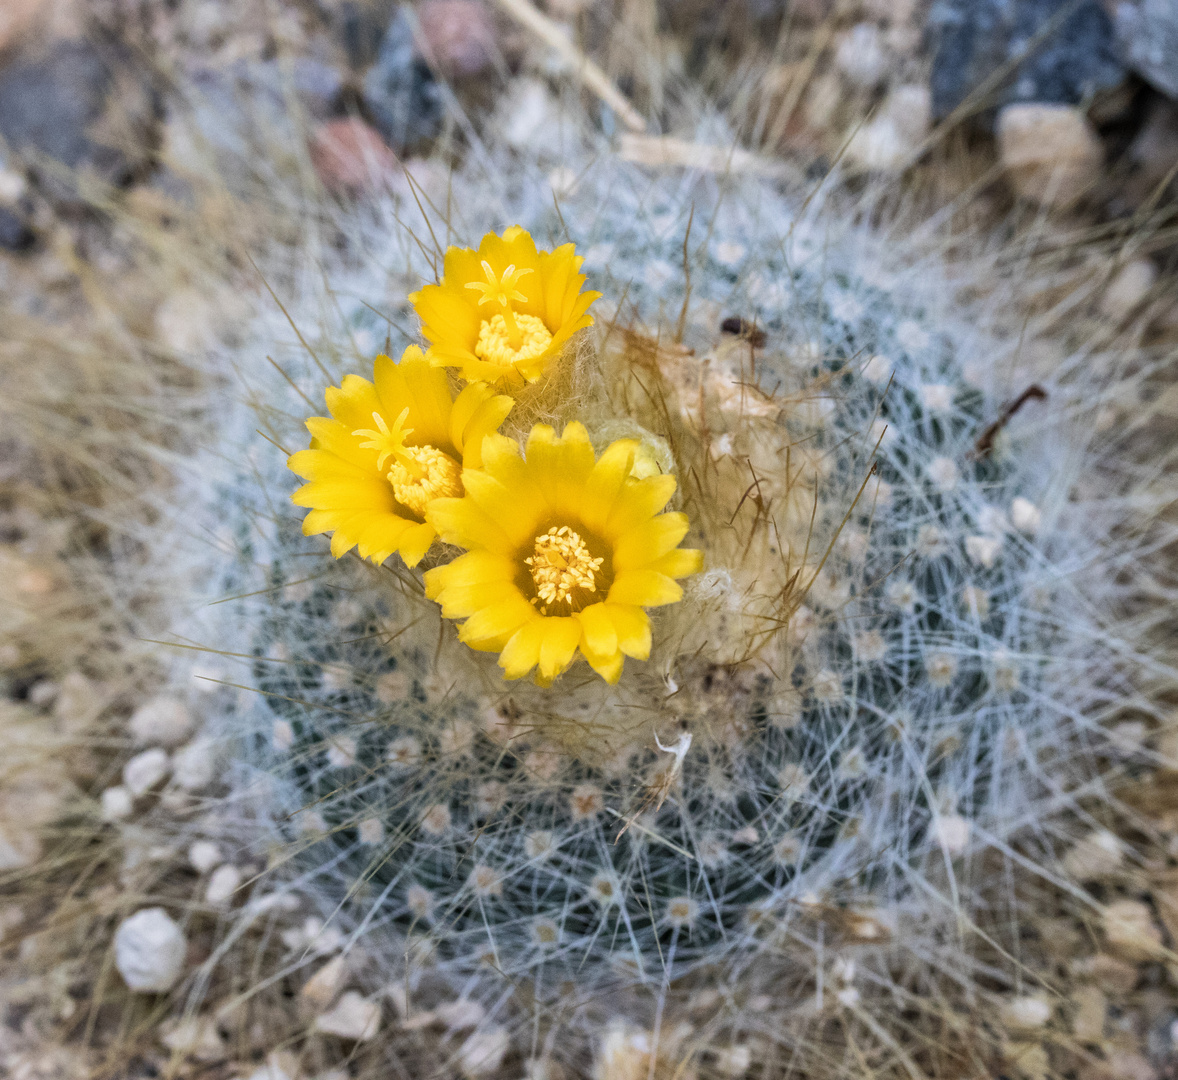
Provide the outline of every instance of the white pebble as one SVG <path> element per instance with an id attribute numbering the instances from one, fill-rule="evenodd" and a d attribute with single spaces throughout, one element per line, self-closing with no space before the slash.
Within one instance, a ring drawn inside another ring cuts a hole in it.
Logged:
<path id="1" fill-rule="evenodd" d="M 193 843 L 188 850 L 188 860 L 191 866 L 199 873 L 204 874 L 221 864 L 223 857 L 219 848 L 215 843 L 205 840 L 200 840 Z"/>
<path id="2" fill-rule="evenodd" d="M 130 791 L 123 785 L 108 788 L 103 791 L 101 797 L 101 812 L 103 820 L 110 822 L 115 822 L 127 819 L 133 811 L 133 797 Z"/>
<path id="3" fill-rule="evenodd" d="M 242 871 L 232 864 L 226 864 L 221 866 L 214 871 L 209 880 L 205 895 L 207 903 L 216 906 L 222 905 L 231 899 L 242 883 Z"/>
<path id="4" fill-rule="evenodd" d="M 506 1029 L 500 1026 L 491 1026 L 475 1032 L 469 1036 L 459 1049 L 459 1065 L 464 1075 L 469 1078 L 476 1078 L 497 1072 L 502 1064 L 510 1045 L 510 1040 Z"/>
<path id="5" fill-rule="evenodd" d="M 115 936 L 115 965 L 130 990 L 138 992 L 163 992 L 172 988 L 181 975 L 187 950 L 187 941 L 183 931 L 170 917 L 163 908 L 155 907 L 138 911 L 120 924 Z"/>
<path id="6" fill-rule="evenodd" d="M 356 991 L 349 991 L 343 994 L 334 1008 L 319 1015 L 314 1022 L 314 1028 L 319 1032 L 354 1041 L 367 1041 L 375 1037 L 379 1030 L 381 1017 L 379 1003 L 368 1000 Z"/>
<path id="7" fill-rule="evenodd" d="M 343 986 L 348 975 L 345 956 L 338 955 L 331 959 L 309 978 L 300 991 L 300 998 L 312 1008 L 321 1012 L 332 1005 Z"/>
<path id="8" fill-rule="evenodd" d="M 1008 105 L 999 112 L 996 127 L 1001 158 L 1016 194 L 1035 203 L 1044 204 L 1058 200 L 1069 202 L 1080 197 L 1098 177 L 1103 160 L 1101 144 L 1092 126 L 1081 111 L 1066 105 L 1028 103 Z"/>
<path id="9" fill-rule="evenodd" d="M 159 696 L 150 700 L 134 711 L 129 722 L 130 731 L 140 745 L 160 745 L 171 748 L 181 744 L 189 737 L 193 727 L 193 717 L 186 704 L 178 699 L 168 696 Z"/>
<path id="10" fill-rule="evenodd" d="M 916 85 L 900 86 L 891 93 L 875 116 L 852 134 L 845 152 L 847 159 L 852 163 L 872 172 L 895 172 L 908 166 L 916 157 L 931 127 L 931 95 L 927 87 Z"/>
<path id="11" fill-rule="evenodd" d="M 1150 259 L 1140 258 L 1131 261 L 1122 267 L 1114 276 L 1107 286 L 1099 302 L 1100 311 L 1110 317 L 1120 319 L 1130 314 L 1152 289 L 1157 279 L 1157 269 Z"/>
<path id="12" fill-rule="evenodd" d="M 1028 1031 L 1043 1027 L 1051 1017 L 1052 1010 L 1050 1004 L 1042 998 L 1035 996 L 1022 996 L 1003 1003 L 1001 1011 L 1002 1022 L 1007 1028 L 1020 1031 Z"/>
<path id="13" fill-rule="evenodd" d="M 466 998 L 461 998 L 440 1004 L 434 1011 L 435 1018 L 444 1023 L 449 1033 L 476 1028 L 486 1016 L 486 1009 L 476 1001 Z"/>
<path id="14" fill-rule="evenodd" d="M 1017 497 L 1011 502 L 1010 513 L 1010 521 L 1019 532 L 1032 537 L 1036 535 L 1041 525 L 1041 511 L 1030 501 L 1022 497 Z"/>
<path id="15" fill-rule="evenodd" d="M 143 795 L 168 775 L 170 768 L 170 758 L 165 750 L 157 747 L 142 752 L 131 758 L 124 767 L 123 772 L 124 785 L 134 797 Z"/>
<path id="16" fill-rule="evenodd" d="M 197 792 L 210 785 L 215 780 L 217 763 L 212 743 L 206 739 L 197 739 L 176 751 L 172 765 L 172 775 L 174 783 L 183 790 L 190 793 Z"/>
<path id="17" fill-rule="evenodd" d="M 880 29 L 872 23 L 863 22 L 856 25 L 842 37 L 836 49 L 835 64 L 838 69 L 851 84 L 862 89 L 872 89 L 879 84 L 888 73 L 890 65 Z"/>

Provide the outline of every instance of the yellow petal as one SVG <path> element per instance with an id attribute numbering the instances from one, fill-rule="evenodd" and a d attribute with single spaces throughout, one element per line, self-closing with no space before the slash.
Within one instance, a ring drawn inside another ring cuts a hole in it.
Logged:
<path id="1" fill-rule="evenodd" d="M 649 656 L 651 645 L 651 634 L 650 619 L 646 612 L 640 607 L 607 602 L 606 607 L 617 634 L 619 648 L 621 652 L 636 659 L 646 660 Z"/>
<path id="2" fill-rule="evenodd" d="M 689 522 L 686 514 L 676 512 L 658 515 L 624 534 L 614 542 L 613 565 L 615 573 L 647 566 L 663 556 L 676 547 L 688 532 Z"/>
<path id="3" fill-rule="evenodd" d="M 449 563 L 428 572 L 426 576 L 442 582 L 442 587 L 450 587 L 467 586 L 496 581 L 512 581 L 516 572 L 516 565 L 511 559 L 495 553 L 480 550 L 465 553 Z"/>
<path id="4" fill-rule="evenodd" d="M 648 607 L 659 606 L 679 601 L 682 597 L 682 587 L 671 578 L 656 571 L 644 569 L 626 571 L 616 576 L 608 594 L 608 600 L 615 603 Z"/>
<path id="5" fill-rule="evenodd" d="M 398 551 L 408 567 L 415 567 L 428 550 L 436 535 L 434 527 L 427 523 L 416 523 L 406 531 L 400 542 Z"/>
<path id="6" fill-rule="evenodd" d="M 582 647 L 587 656 L 591 653 L 601 656 L 616 653 L 618 646 L 618 635 L 606 603 L 596 603 L 586 607 L 575 616 L 581 623 L 583 635 Z"/>
<path id="7" fill-rule="evenodd" d="M 541 644 L 544 637 L 544 618 L 538 617 L 523 625 L 511 638 L 504 647 L 498 661 L 504 672 L 504 678 L 511 680 L 518 679 L 528 674 L 539 662 Z"/>
<path id="8" fill-rule="evenodd" d="M 496 478 L 485 472 L 467 470 L 462 473 L 467 497 L 498 525 L 514 547 L 518 547 L 532 540 L 536 533 L 537 524 L 544 512 L 544 504 L 527 489 L 509 488 Z"/>
<path id="9" fill-rule="evenodd" d="M 542 618 L 543 634 L 540 647 L 539 666 L 539 674 L 541 678 L 551 680 L 564 671 L 572 661 L 581 638 L 582 630 L 581 623 L 574 617 Z"/>
<path id="10" fill-rule="evenodd" d="M 468 549 L 486 549 L 506 555 L 511 554 L 516 546 L 495 520 L 491 518 L 470 499 L 447 498 L 434 500 L 426 507 L 426 517 L 444 541 Z"/>
<path id="11" fill-rule="evenodd" d="M 584 653 L 586 659 L 595 672 L 603 678 L 607 683 L 612 685 L 617 683 L 622 673 L 624 662 L 624 655 L 620 650 L 616 650 L 612 653 L 604 654 Z"/>
<path id="12" fill-rule="evenodd" d="M 677 483 L 673 475 L 664 474 L 640 480 L 632 480 L 626 484 L 607 523 L 604 531 L 609 539 L 615 540 L 660 512 L 664 508 L 676 489 Z"/>
<path id="13" fill-rule="evenodd" d="M 460 441 L 456 446 L 463 455 L 464 467 L 479 468 L 482 462 L 482 445 L 485 437 L 496 431 L 510 412 L 514 405 L 513 399 L 505 395 L 497 395 L 490 398 L 482 404 L 470 419 L 461 432 Z"/>
<path id="14" fill-rule="evenodd" d="M 700 572 L 703 566 L 703 551 L 695 549 L 681 549 L 677 548 L 663 556 L 648 568 L 659 572 L 673 578 L 680 578 Z"/>
<path id="15" fill-rule="evenodd" d="M 559 514 L 579 514 L 585 484 L 594 465 L 594 452 L 583 424 L 575 421 L 567 424 L 561 437 L 555 437 L 553 429 L 546 425 L 535 425 L 529 436 L 525 453 L 529 474 L 533 477 L 537 487 L 553 512 Z"/>
<path id="16" fill-rule="evenodd" d="M 622 439 L 614 442 L 604 450 L 594 466 L 586 482 L 582 503 L 581 519 L 593 531 L 602 533 L 632 467 L 639 442 L 633 439 Z"/>
<path id="17" fill-rule="evenodd" d="M 357 428 L 373 428 L 372 413 L 382 408 L 373 384 L 354 374 L 344 376 L 340 387 L 328 387 L 325 392 L 325 400 L 332 415 L 349 432 Z"/>
<path id="18" fill-rule="evenodd" d="M 515 594 L 479 610 L 468 618 L 459 631 L 459 639 L 467 643 L 481 642 L 486 644 L 497 643 L 500 648 L 523 624 L 535 617 L 535 610 L 516 589 Z"/>

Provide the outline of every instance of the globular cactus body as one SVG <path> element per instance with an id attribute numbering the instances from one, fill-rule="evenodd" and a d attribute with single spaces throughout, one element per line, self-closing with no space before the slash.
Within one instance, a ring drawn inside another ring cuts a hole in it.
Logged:
<path id="1" fill-rule="evenodd" d="M 651 661 L 628 664 L 616 688 L 577 665 L 549 689 L 501 681 L 492 660 L 466 651 L 421 592 L 420 578 L 392 560 L 383 569 L 332 560 L 322 539 L 300 537 L 280 454 L 264 442 L 249 448 L 255 471 L 229 480 L 220 496 L 248 555 L 222 587 L 243 594 L 233 627 L 260 694 L 234 721 L 247 771 L 268 773 L 264 808 L 289 856 L 346 926 L 378 935 L 389 967 L 496 973 L 488 979 L 534 977 L 542 994 L 613 983 L 663 982 L 694 967 L 715 970 L 781 946 L 797 913 L 837 905 L 876 910 L 873 934 L 884 934 L 882 909 L 925 903 L 916 882 L 941 875 L 976 842 L 1003 844 L 1045 798 L 1067 798 L 1071 765 L 1046 786 L 1036 765 L 1053 745 L 1062 761 L 1109 668 L 1068 572 L 1091 555 L 1097 540 L 1063 510 L 1074 458 L 1059 452 L 1067 393 L 1049 385 L 1027 408 L 1054 411 L 1053 435 L 998 417 L 1019 386 L 1008 376 L 999 316 L 978 304 L 959 312 L 934 260 L 857 225 L 820 228 L 830 214 L 752 180 L 709 191 L 686 192 L 643 183 L 613 159 L 580 169 L 578 190 L 555 211 L 531 172 L 490 221 L 461 223 L 465 240 L 518 221 L 538 237 L 575 240 L 603 300 L 597 328 L 564 357 L 565 375 L 519 408 L 523 416 L 585 421 L 596 442 L 637 431 L 655 467 L 673 468 L 706 565 L 681 604 L 657 613 Z M 346 371 L 365 372 L 376 347 L 398 356 L 413 315 L 400 301 L 427 273 L 401 225 L 389 217 L 361 263 L 336 267 L 336 313 L 310 340 L 313 360 L 295 343 L 277 358 L 295 386 L 256 371 L 257 414 L 275 441 L 291 449 L 306 404 Z M 295 322 L 321 317 L 314 304 L 289 308 Z M 261 339 L 283 333 L 272 319 L 256 330 Z M 386 272 L 371 252 L 396 251 Z"/>

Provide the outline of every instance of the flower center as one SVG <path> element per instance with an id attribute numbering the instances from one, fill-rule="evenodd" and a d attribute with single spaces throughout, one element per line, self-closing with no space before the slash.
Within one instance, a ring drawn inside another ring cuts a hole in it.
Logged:
<path id="1" fill-rule="evenodd" d="M 552 340 L 552 335 L 541 319 L 536 316 L 522 314 L 513 316 L 517 335 L 513 342 L 510 328 L 501 314 L 496 314 L 490 319 L 482 322 L 474 352 L 479 358 L 506 368 L 531 361 L 541 356 Z"/>
<path id="2" fill-rule="evenodd" d="M 546 616 L 550 605 L 565 604 L 573 610 L 575 591 L 582 590 L 591 594 L 597 591 L 596 577 L 605 559 L 592 557 L 582 537 L 567 526 L 553 527 L 535 539 L 533 556 L 523 560 L 529 568 L 538 594 L 531 601 Z"/>
<path id="3" fill-rule="evenodd" d="M 396 459 L 388 475 L 396 500 L 423 519 L 427 504 L 436 498 L 461 497 L 464 491 L 461 479 L 461 465 L 443 451 L 431 446 L 401 448 L 396 453 Z"/>

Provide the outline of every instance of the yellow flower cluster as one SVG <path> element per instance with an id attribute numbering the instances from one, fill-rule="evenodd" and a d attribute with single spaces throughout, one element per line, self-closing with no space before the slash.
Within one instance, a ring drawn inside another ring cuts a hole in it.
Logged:
<path id="1" fill-rule="evenodd" d="M 442 281 L 410 295 L 430 344 L 427 354 L 411 345 L 397 364 L 385 355 L 376 358 L 372 382 L 351 374 L 325 392 L 330 417 L 309 418 L 310 448 L 290 456 L 289 467 L 307 481 L 291 498 L 310 510 L 303 522 L 304 534 L 330 533 L 335 558 L 353 550 L 379 564 L 396 552 L 410 568 L 418 564 L 438 537 L 466 552 L 424 574 L 426 595 L 441 605 L 443 617 L 462 620 L 458 638 L 476 650 L 498 652 L 505 679 L 517 679 L 535 671 L 536 682 L 547 686 L 580 655 L 610 684 L 619 680 L 625 657 L 648 659 L 652 636 L 647 608 L 676 602 L 683 594 L 676 580 L 701 569 L 702 552 L 678 547 L 690 527 L 685 514 L 663 511 L 676 488 L 675 477 L 644 469 L 637 440 L 621 439 L 596 456 L 582 423 L 569 421 L 560 437 L 549 425 L 535 424 L 522 451 L 517 442 L 497 433 L 515 403 L 499 389 L 539 380 L 578 330 L 593 323 L 587 309 L 600 294 L 582 291 L 585 279 L 571 243 L 550 252 L 538 251 L 529 233 L 517 227 L 484 237 L 478 250 L 449 248 Z M 453 396 L 447 368 L 455 367 L 466 385 Z"/>

